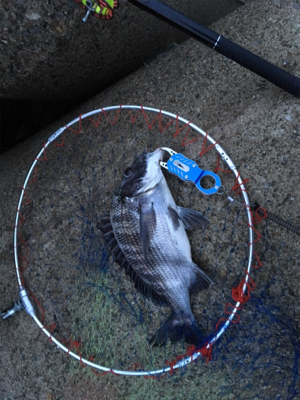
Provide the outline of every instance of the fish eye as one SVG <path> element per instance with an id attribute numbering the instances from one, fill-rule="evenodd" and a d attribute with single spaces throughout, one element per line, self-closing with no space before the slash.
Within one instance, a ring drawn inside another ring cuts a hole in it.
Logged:
<path id="1" fill-rule="evenodd" d="M 133 172 L 131 167 L 130 167 L 126 169 L 124 173 L 124 177 L 127 178 L 128 178 L 132 175 L 132 171 Z"/>

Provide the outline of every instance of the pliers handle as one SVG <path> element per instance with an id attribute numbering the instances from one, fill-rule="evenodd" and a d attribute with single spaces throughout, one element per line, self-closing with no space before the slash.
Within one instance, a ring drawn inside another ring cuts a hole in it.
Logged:
<path id="1" fill-rule="evenodd" d="M 219 176 L 214 173 L 210 171 L 203 170 L 199 168 L 195 161 L 191 160 L 169 148 L 165 147 L 161 147 L 161 150 L 168 152 L 171 156 L 167 162 L 160 161 L 160 165 L 171 173 L 178 176 L 181 179 L 185 181 L 189 181 L 193 182 L 196 186 L 203 194 L 207 195 L 211 195 L 217 193 L 221 186 L 221 181 Z M 213 186 L 209 189 L 204 188 L 201 184 L 202 179 L 206 176 L 208 176 L 212 178 L 214 182 Z"/>

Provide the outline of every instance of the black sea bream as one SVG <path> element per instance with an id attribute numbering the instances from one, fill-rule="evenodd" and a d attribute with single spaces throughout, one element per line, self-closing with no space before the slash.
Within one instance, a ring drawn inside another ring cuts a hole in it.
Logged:
<path id="1" fill-rule="evenodd" d="M 121 185 L 115 191 L 109 216 L 102 218 L 100 227 L 118 263 L 124 268 L 134 282 L 137 289 L 145 295 L 150 297 L 157 303 L 165 303 L 171 308 L 172 313 L 165 323 L 150 340 L 150 344 L 163 345 L 169 337 L 172 343 L 185 338 L 186 342 L 200 345 L 201 335 L 190 306 L 190 293 L 194 293 L 207 288 L 212 281 L 192 260 L 190 244 L 185 230 L 206 226 L 209 222 L 201 213 L 177 206 L 172 196 L 160 167 L 160 162 L 163 156 L 163 151 L 158 149 L 152 153 L 143 152 L 124 173 Z"/>

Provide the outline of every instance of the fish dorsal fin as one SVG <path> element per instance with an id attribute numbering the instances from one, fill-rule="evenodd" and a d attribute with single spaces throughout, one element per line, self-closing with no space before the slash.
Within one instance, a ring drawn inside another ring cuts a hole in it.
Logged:
<path id="1" fill-rule="evenodd" d="M 121 250 L 116 239 L 110 220 L 109 214 L 108 214 L 103 217 L 102 216 L 98 222 L 97 221 L 96 227 L 101 230 L 103 234 L 103 238 L 104 238 L 107 244 L 111 249 L 113 253 L 118 255 Z"/>
<path id="2" fill-rule="evenodd" d="M 193 263 L 193 269 L 196 275 L 195 281 L 189 288 L 189 289 L 192 294 L 196 294 L 201 291 L 209 287 L 210 284 L 214 282 L 205 274 L 205 272 L 201 269 L 197 266 L 197 265 Z"/>
<path id="3" fill-rule="evenodd" d="M 144 257 L 145 261 L 147 261 L 149 242 L 155 231 L 156 223 L 156 217 L 154 208 L 152 203 L 145 203 L 141 202 L 139 205 L 140 221 L 140 235 L 142 250 Z"/>
<path id="4" fill-rule="evenodd" d="M 104 233 L 108 232 L 113 230 L 110 220 L 110 218 L 109 214 L 106 215 L 102 217 L 101 217 L 99 221 L 97 221 L 96 226 L 96 228 L 101 230 Z"/>
<path id="5" fill-rule="evenodd" d="M 209 220 L 206 218 L 199 212 L 189 209 L 177 206 L 176 210 L 179 217 L 183 222 L 186 230 L 191 230 L 198 229 L 202 227 L 206 227 L 209 223 Z"/>
<path id="6" fill-rule="evenodd" d="M 101 230 L 104 238 L 108 245 L 111 249 L 115 260 L 125 271 L 126 275 L 129 275 L 131 281 L 135 283 L 135 288 L 143 295 L 148 298 L 151 298 L 154 303 L 158 305 L 166 303 L 164 298 L 158 294 L 143 281 L 138 275 L 129 263 L 126 258 L 122 251 L 118 245 L 114 234 L 109 215 L 99 219 L 101 220 L 96 224 L 97 228 Z"/>

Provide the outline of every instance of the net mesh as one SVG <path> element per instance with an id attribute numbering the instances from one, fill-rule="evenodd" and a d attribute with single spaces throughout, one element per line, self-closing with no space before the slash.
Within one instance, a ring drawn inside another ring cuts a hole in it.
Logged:
<path id="1" fill-rule="evenodd" d="M 256 399 L 293 399 L 299 391 L 298 365 L 299 361 L 299 333 L 289 313 L 278 299 L 278 292 L 288 292 L 288 286 L 278 287 L 278 278 L 270 272 L 262 287 L 258 286 L 260 271 L 273 260 L 275 270 L 279 270 L 276 250 L 270 244 L 268 223 L 256 214 L 254 219 L 259 225 L 253 226 L 255 246 L 253 268 L 245 296 L 242 291 L 248 259 L 249 236 L 247 214 L 240 195 L 240 186 L 212 145 L 188 124 L 160 112 L 120 109 L 101 112 L 72 124 L 43 151 L 24 190 L 23 203 L 19 210 L 18 243 L 18 258 L 22 279 L 33 300 L 37 315 L 51 335 L 80 357 L 80 362 L 70 359 L 70 374 L 91 374 L 100 375 L 107 374 L 96 368 L 85 368 L 84 358 L 109 369 L 151 371 L 171 367 L 170 373 L 152 374 L 146 385 L 143 378 L 125 378 L 120 384 L 115 376 L 107 377 L 120 387 L 120 392 L 127 398 L 156 398 L 167 390 L 169 398 L 180 398 L 175 385 L 185 388 L 185 399 L 197 399 L 200 391 L 203 398 L 235 397 L 234 382 L 243 382 L 243 398 Z M 152 151 L 161 146 L 169 147 L 196 161 L 200 168 L 217 172 L 234 201 L 229 201 L 226 195 L 205 196 L 198 191 L 193 184 L 184 182 L 169 173 L 164 174 L 177 205 L 203 212 L 210 221 L 208 228 L 188 233 L 191 245 L 193 259 L 215 282 L 209 289 L 191 298 L 192 309 L 203 335 L 203 344 L 207 343 L 224 324 L 234 308 L 235 301 L 240 301 L 243 311 L 238 311 L 221 339 L 208 350 L 202 345 L 201 355 L 195 362 L 174 371 L 173 367 L 180 360 L 196 351 L 183 341 L 158 347 L 150 347 L 148 340 L 166 320 L 170 314 L 168 306 L 157 306 L 134 289 L 134 285 L 114 261 L 97 225 L 101 216 L 109 211 L 114 188 L 119 185 L 124 170 L 145 148 Z M 213 383 L 210 374 L 211 367 L 221 372 L 217 382 Z"/>

